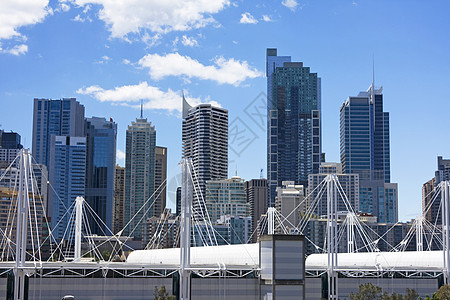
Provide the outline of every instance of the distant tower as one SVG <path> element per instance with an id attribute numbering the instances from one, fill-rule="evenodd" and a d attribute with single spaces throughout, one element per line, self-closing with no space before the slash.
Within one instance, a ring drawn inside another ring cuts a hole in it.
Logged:
<path id="1" fill-rule="evenodd" d="M 294 181 L 295 185 L 301 185 L 306 186 L 308 182 L 308 175 L 318 171 L 321 160 L 321 80 L 316 73 L 310 72 L 310 68 L 304 66 L 302 62 L 291 62 L 291 56 L 277 56 L 277 49 L 267 49 L 266 63 L 267 87 L 267 168 L 268 190 L 268 205 L 273 208 L 276 194 L 276 188 L 282 185 L 282 181 Z"/>
<path id="2" fill-rule="evenodd" d="M 262 215 L 267 212 L 267 180 L 262 178 L 258 179 L 252 179 L 245 182 L 245 190 L 247 199 L 247 203 L 249 203 L 250 207 L 250 215 L 252 218 L 252 232 L 256 230 L 258 222 Z M 257 234 L 255 233 L 252 237 L 252 242 L 257 242 Z"/>
<path id="3" fill-rule="evenodd" d="M 124 225 L 124 213 L 125 191 L 125 168 L 115 165 L 115 188 L 114 195 L 113 218 L 113 233 L 116 234 L 123 229 Z"/>
<path id="4" fill-rule="evenodd" d="M 128 128 L 126 132 L 125 184 L 125 208 L 124 223 L 126 224 L 133 218 L 131 222 L 125 230 L 124 234 L 131 235 L 139 240 L 142 238 L 142 228 L 147 218 L 154 216 L 154 206 L 150 207 L 155 198 L 148 199 L 154 194 L 155 188 L 155 160 L 156 132 L 155 127 L 142 116 L 142 104 L 141 106 L 141 118 L 137 118 Z M 136 227 L 133 233 L 130 232 Z"/>
<path id="5" fill-rule="evenodd" d="M 112 120 L 108 121 L 104 118 L 93 117 L 86 119 L 87 148 L 86 167 L 86 190 L 85 199 L 91 207 L 105 224 L 107 228 L 100 222 L 90 221 L 92 233 L 100 235 L 111 234 L 113 222 L 113 209 L 114 187 L 114 175 L 116 160 L 116 147 L 117 125 Z"/>
<path id="6" fill-rule="evenodd" d="M 167 191 L 166 187 L 167 181 L 166 183 L 167 177 L 167 148 L 165 147 L 156 146 L 155 151 L 155 188 L 157 199 L 154 205 L 154 214 L 157 218 L 162 214 L 166 206 L 166 191 Z"/>
<path id="7" fill-rule="evenodd" d="M 211 104 L 201 104 L 191 108 L 183 96 L 183 114 L 182 133 L 183 157 L 192 159 L 194 173 L 197 180 L 204 200 L 206 197 L 206 180 L 219 180 L 227 178 L 228 170 L 228 111 L 224 109 L 212 106 Z M 203 206 L 200 201 L 198 193 L 194 193 L 194 205 L 198 213 Z"/>

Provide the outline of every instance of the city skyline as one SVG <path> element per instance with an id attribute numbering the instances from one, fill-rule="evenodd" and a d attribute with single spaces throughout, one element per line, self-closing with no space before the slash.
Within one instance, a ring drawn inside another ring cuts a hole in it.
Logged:
<path id="1" fill-rule="evenodd" d="M 174 181 L 179 172 L 177 165 L 181 156 L 181 119 L 173 98 L 180 99 L 181 91 L 185 90 L 188 100 L 209 102 L 214 100 L 229 111 L 230 130 L 244 124 L 254 133 L 248 146 L 244 148 L 230 142 L 229 175 L 238 168 L 238 175 L 245 179 L 258 178 L 262 167 L 266 173 L 265 130 L 259 126 L 258 119 L 244 110 L 259 100 L 260 93 L 266 90 L 264 74 L 265 48 L 278 47 L 280 55 L 291 55 L 294 61 L 302 61 L 322 78 L 322 152 L 326 152 L 326 161 L 339 162 L 339 105 L 350 95 L 367 87 L 372 80 L 372 57 L 375 56 L 375 86 L 383 85 L 385 108 L 391 115 L 391 181 L 399 184 L 399 217 L 405 221 L 421 213 L 421 185 L 429 180 L 436 168 L 436 156 L 450 157 L 450 143 L 436 128 L 441 128 L 449 104 L 445 95 L 449 95 L 448 74 L 450 43 L 444 37 L 450 26 L 445 13 L 450 5 L 445 2 L 429 4 L 412 2 L 407 5 L 399 3 L 359 1 L 311 3 L 304 1 L 289 1 L 298 5 L 289 7 L 280 3 L 232 3 L 216 2 L 216 7 L 204 7 L 198 18 L 185 23 L 158 23 L 147 29 L 140 23 L 137 30 L 115 22 L 120 12 L 99 1 L 87 1 L 81 7 L 69 2 L 51 3 L 53 13 L 30 11 L 39 17 L 16 23 L 13 29 L 22 36 L 0 33 L 0 64 L 5 72 L 0 73 L 0 97 L 3 107 L 0 113 L 2 129 L 20 133 L 25 148 L 31 148 L 32 99 L 37 97 L 52 98 L 74 97 L 86 107 L 86 116 L 111 117 L 118 125 L 118 151 L 120 159 L 125 151 L 125 128 L 138 114 L 139 97 L 125 92 L 144 93 L 146 106 L 144 113 L 160 133 L 158 144 L 168 148 L 168 182 Z M 189 71 L 170 68 L 162 71 L 155 63 L 155 59 L 162 61 L 168 66 L 177 58 L 181 65 L 189 63 L 196 67 Z M 149 94 L 162 98 L 170 109 L 154 109 Z M 175 189 L 168 190 L 168 205 L 174 209 Z M 237 77 L 226 72 L 226 67 L 240 67 Z M 133 101 L 125 103 L 130 106 L 116 106 L 126 94 Z M 104 9 L 109 19 L 98 20 L 98 9 Z M 378 16 L 368 23 L 368 14 Z M 195 70 L 205 71 L 201 77 Z M 168 26 L 169 30 L 161 31 L 162 26 Z M 0 21 L 0 28 L 7 26 Z"/>

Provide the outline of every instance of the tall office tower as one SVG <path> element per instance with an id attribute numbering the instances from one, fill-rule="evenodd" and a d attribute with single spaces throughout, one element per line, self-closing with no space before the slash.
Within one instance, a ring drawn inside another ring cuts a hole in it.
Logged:
<path id="1" fill-rule="evenodd" d="M 204 203 L 207 180 L 219 180 L 227 178 L 228 170 L 228 111 L 208 104 L 202 104 L 192 107 L 188 104 L 183 95 L 183 113 L 182 134 L 183 158 L 191 158 L 193 165 L 193 169 L 197 190 L 194 194 L 193 204 L 195 217 L 199 220 L 203 219 L 201 212 L 204 208 Z"/>
<path id="2" fill-rule="evenodd" d="M 282 181 L 294 181 L 296 185 L 307 186 L 309 174 L 317 173 L 321 159 L 321 81 L 316 73 L 311 73 L 309 67 L 305 67 L 302 62 L 291 62 L 291 56 L 277 56 L 277 49 L 267 49 L 266 73 L 267 79 L 267 163 L 268 189 L 268 206 L 274 206 L 277 187 L 282 185 Z"/>
<path id="3" fill-rule="evenodd" d="M 125 225 L 131 220 L 130 224 L 125 229 L 125 234 L 133 236 L 137 240 L 142 240 L 142 229 L 146 219 L 154 216 L 155 207 L 150 205 L 155 201 L 154 193 L 155 189 L 155 160 L 156 132 L 155 127 L 142 116 L 142 109 L 141 111 L 141 117 L 136 119 L 128 128 L 126 132 L 126 148 L 125 171 L 125 212 L 124 221 Z"/>
<path id="4" fill-rule="evenodd" d="M 294 181 L 283 181 L 281 186 L 276 188 L 277 195 L 275 198 L 275 207 L 278 212 L 283 216 L 282 221 L 283 226 L 277 226 L 276 233 L 283 233 L 281 228 L 285 228 L 291 232 L 288 233 L 298 233 L 295 229 L 299 224 L 301 217 L 301 213 L 305 211 L 305 203 L 302 204 L 304 197 L 304 187 L 301 185 L 295 185 Z"/>
<path id="5" fill-rule="evenodd" d="M 167 177 L 167 148 L 165 147 L 156 146 L 155 151 L 155 188 L 154 186 L 156 200 L 154 206 L 154 216 L 158 217 L 163 213 L 166 206 L 166 197 L 167 191 L 166 187 L 167 181 L 166 183 Z"/>
<path id="6" fill-rule="evenodd" d="M 360 174 L 360 180 L 382 180 L 388 184 L 390 180 L 389 113 L 383 111 L 383 100 L 382 87 L 378 89 L 374 88 L 374 84 L 372 84 L 367 91 L 359 93 L 357 97 L 349 97 L 342 105 L 340 109 L 340 155 L 344 173 L 356 173 Z"/>
<path id="7" fill-rule="evenodd" d="M 0 168 L 7 168 L 14 161 L 17 156 L 19 152 L 23 147 L 21 144 L 21 137 L 18 133 L 12 132 L 8 132 L 0 131 Z M 14 166 L 18 166 L 18 161 L 15 162 Z"/>
<path id="8" fill-rule="evenodd" d="M 114 175 L 116 160 L 116 147 L 117 125 L 112 119 L 108 121 L 104 118 L 93 117 L 91 118 L 86 118 L 86 140 L 87 146 L 86 169 L 86 189 L 85 200 L 103 222 L 93 220 L 89 220 L 90 227 L 93 234 L 102 235 L 111 235 L 113 222 Z"/>
<path id="9" fill-rule="evenodd" d="M 373 82 L 367 91 L 359 93 L 357 97 L 349 97 L 342 105 L 340 109 L 340 155 L 344 173 L 348 174 L 353 173 L 359 174 L 360 184 L 360 210 L 377 216 L 379 222 L 396 222 L 398 218 L 398 195 L 397 184 L 390 183 L 390 151 L 389 128 L 389 113 L 383 111 L 383 99 L 382 88 L 375 88 Z"/>
<path id="10" fill-rule="evenodd" d="M 310 174 L 308 177 L 309 182 L 308 187 L 308 192 L 307 207 L 309 208 L 316 207 L 310 212 L 318 216 L 327 215 L 327 193 L 326 184 L 322 181 L 330 174 L 336 174 L 345 196 L 338 193 L 338 199 L 337 206 L 338 211 L 348 211 L 345 198 L 347 198 L 354 212 L 356 213 L 360 210 L 359 187 L 359 174 L 343 174 L 342 169 L 342 165 L 339 163 L 329 162 L 325 162 L 320 165 L 318 174 Z M 320 183 L 324 184 L 324 188 L 319 187 Z M 314 202 L 318 200 L 318 203 Z"/>
<path id="11" fill-rule="evenodd" d="M 49 166 L 51 135 L 61 136 L 85 136 L 84 111 L 84 106 L 77 102 L 75 98 L 63 98 L 62 100 L 40 99 L 34 99 L 33 125 L 32 153 L 37 163 Z"/>
<path id="12" fill-rule="evenodd" d="M 230 179 L 218 180 L 209 180 L 206 184 L 206 207 L 207 207 L 211 222 L 215 223 L 219 220 L 221 216 L 230 215 L 237 217 L 246 217 L 250 215 L 250 208 L 246 196 L 244 184 L 244 180 L 238 176 L 234 176 Z"/>
<path id="13" fill-rule="evenodd" d="M 115 184 L 113 214 L 113 228 L 114 234 L 116 234 L 123 229 L 124 225 L 124 213 L 125 191 L 125 168 L 117 165 L 115 167 Z"/>
<path id="14" fill-rule="evenodd" d="M 247 203 L 249 203 L 250 209 L 250 215 L 252 219 L 252 232 L 256 230 L 258 222 L 261 216 L 266 213 L 267 209 L 267 179 L 252 179 L 245 182 L 245 190 L 247 199 Z M 257 235 L 255 232 L 252 237 L 252 242 L 257 242 Z"/>
<path id="15" fill-rule="evenodd" d="M 441 203 L 441 194 L 436 195 L 435 190 L 442 181 L 450 180 L 450 159 L 445 159 L 441 156 L 437 156 L 437 163 L 438 167 L 435 173 L 435 177 L 430 180 L 423 185 L 422 190 L 422 199 L 423 207 L 422 205 L 423 214 L 426 219 L 433 224 L 442 225 L 442 219 L 441 212 L 442 208 Z"/>
<path id="16" fill-rule="evenodd" d="M 86 137 L 79 137 L 61 136 L 51 135 L 49 162 L 49 180 L 53 186 L 49 193 L 49 207 L 48 212 L 51 217 L 53 231 L 53 235 L 58 239 L 63 238 L 70 216 L 66 211 L 73 203 L 77 196 L 85 196 L 86 158 Z M 65 239 L 69 238 L 66 232 Z"/>

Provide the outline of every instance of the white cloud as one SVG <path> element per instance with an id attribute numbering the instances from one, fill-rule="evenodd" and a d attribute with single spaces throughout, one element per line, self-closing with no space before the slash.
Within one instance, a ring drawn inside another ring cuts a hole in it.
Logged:
<path id="1" fill-rule="evenodd" d="M 293 11 L 295 11 L 298 5 L 298 2 L 295 0 L 284 0 L 282 1 L 282 5 L 283 5 Z"/>
<path id="2" fill-rule="evenodd" d="M 127 59 L 123 59 L 122 62 L 122 63 L 127 65 L 131 64 L 131 61 Z"/>
<path id="3" fill-rule="evenodd" d="M 100 64 L 104 64 L 108 63 L 111 59 L 112 60 L 111 58 L 105 55 L 103 56 L 102 56 L 100 60 L 99 60 L 94 63 Z"/>
<path id="4" fill-rule="evenodd" d="M 161 34 L 157 33 L 151 36 L 146 32 L 145 32 L 141 39 L 149 47 L 151 47 L 156 46 L 160 44 L 160 41 L 162 37 Z"/>
<path id="5" fill-rule="evenodd" d="M 125 160 L 125 154 L 122 150 L 118 149 L 116 151 L 116 160 L 122 162 Z"/>
<path id="6" fill-rule="evenodd" d="M 240 61 L 233 58 L 229 59 L 222 57 L 217 57 L 214 61 L 214 65 L 204 65 L 188 56 L 182 56 L 176 52 L 161 56 L 158 54 L 148 54 L 139 60 L 138 65 L 149 69 L 149 73 L 152 78 L 157 80 L 169 76 L 180 76 L 190 78 L 196 78 L 206 80 L 213 80 L 220 84 L 230 84 L 237 86 L 248 78 L 252 79 L 264 75 L 255 68 L 249 66 L 247 61 Z"/>
<path id="7" fill-rule="evenodd" d="M 255 24 L 259 22 L 248 12 L 245 13 L 241 14 L 241 16 L 240 23 L 245 24 Z"/>
<path id="8" fill-rule="evenodd" d="M 0 53 L 4 53 L 9 54 L 16 55 L 16 56 L 24 54 L 28 51 L 28 46 L 24 44 L 19 44 L 21 45 L 17 45 L 12 48 L 8 49 L 4 49 L 0 48 Z"/>
<path id="9" fill-rule="evenodd" d="M 166 33 L 172 31 L 186 31 L 195 28 L 200 28 L 215 22 L 214 18 L 211 15 L 219 12 L 229 5 L 229 0 L 124 0 L 74 0 L 75 3 L 80 6 L 95 4 L 102 6 L 98 14 L 99 18 L 106 23 L 112 37 L 123 38 L 130 33 L 138 33 L 145 28 L 156 33 Z"/>
<path id="10" fill-rule="evenodd" d="M 18 31 L 19 27 L 36 24 L 43 21 L 46 16 L 50 13 L 50 9 L 48 7 L 49 0 L 22 0 L 18 1 L 14 0 L 0 0 L 0 39 L 10 39 L 13 37 L 19 37 L 23 36 Z"/>
<path id="11" fill-rule="evenodd" d="M 268 22 L 272 22 L 273 21 L 270 16 L 266 15 L 263 15 L 262 18 L 263 21 Z"/>
<path id="12" fill-rule="evenodd" d="M 192 37 L 188 37 L 185 35 L 183 35 L 182 38 L 182 43 L 184 46 L 195 47 L 193 46 L 198 46 L 198 44 L 197 40 L 196 40 Z"/>
<path id="13" fill-rule="evenodd" d="M 140 99 L 146 101 L 144 105 L 144 109 L 152 109 L 167 110 L 170 112 L 181 111 L 181 92 L 169 89 L 166 91 L 162 91 L 157 87 L 149 86 L 147 82 L 142 82 L 136 85 L 128 85 L 116 87 L 114 89 L 106 90 L 98 86 L 90 86 L 86 88 L 81 88 L 77 90 L 77 94 L 89 95 L 102 102 L 109 102 L 121 105 L 130 106 L 138 108 Z M 209 103 L 220 107 L 220 104 L 215 101 L 211 101 L 207 99 L 204 100 L 187 96 L 186 98 L 191 105 L 196 105 L 202 103 Z"/>

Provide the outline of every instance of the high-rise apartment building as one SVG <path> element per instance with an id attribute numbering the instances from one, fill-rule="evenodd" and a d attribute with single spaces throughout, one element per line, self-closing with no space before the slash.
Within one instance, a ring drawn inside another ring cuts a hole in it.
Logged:
<path id="1" fill-rule="evenodd" d="M 86 157 L 86 137 L 59 136 L 53 135 L 51 137 L 49 161 L 49 180 L 53 187 L 49 192 L 48 212 L 51 217 L 54 238 L 60 239 L 64 237 L 70 216 L 66 213 L 68 208 L 71 207 L 77 196 L 85 196 Z M 66 232 L 65 240 L 69 237 Z"/>
<path id="2" fill-rule="evenodd" d="M 390 153 L 389 130 L 389 113 L 383 111 L 383 99 L 382 88 L 376 89 L 373 84 L 366 91 L 359 93 L 357 97 L 349 97 L 342 105 L 340 109 L 340 149 L 341 161 L 344 173 L 356 173 L 360 174 L 360 180 L 382 180 L 388 184 L 390 181 Z"/>
<path id="3" fill-rule="evenodd" d="M 309 67 L 305 67 L 302 62 L 291 62 L 291 56 L 277 56 L 277 49 L 267 49 L 266 63 L 267 89 L 267 164 L 268 190 L 268 206 L 274 206 L 277 187 L 282 185 L 282 181 L 292 181 L 296 184 L 306 186 L 308 182 L 308 175 L 318 172 L 321 156 L 321 81 L 317 74 L 311 72 Z"/>
<path id="4" fill-rule="evenodd" d="M 292 181 L 284 181 L 281 186 L 276 189 L 277 194 L 275 198 L 275 207 L 277 211 L 281 214 L 282 218 L 280 218 L 283 225 L 276 226 L 276 233 L 284 233 L 283 230 L 284 228 L 290 231 L 287 233 L 297 233 L 296 228 L 299 224 L 301 217 L 301 213 L 304 212 L 306 205 L 303 200 L 304 200 L 304 187 L 301 185 L 297 185 Z"/>
<path id="5" fill-rule="evenodd" d="M 10 164 L 14 161 L 17 156 L 19 152 L 23 147 L 21 144 L 21 137 L 18 133 L 12 132 L 8 132 L 0 131 L 0 168 L 8 168 Z M 19 165 L 17 160 L 14 165 L 15 166 Z"/>
<path id="6" fill-rule="evenodd" d="M 215 223 L 219 220 L 221 216 L 230 215 L 237 217 L 246 217 L 250 215 L 250 210 L 245 191 L 244 182 L 245 181 L 238 176 L 234 176 L 230 179 L 220 180 L 210 180 L 206 182 L 206 205 L 210 218 L 211 222 Z"/>
<path id="7" fill-rule="evenodd" d="M 208 104 L 200 104 L 192 108 L 183 97 L 183 113 L 182 134 L 183 158 L 189 158 L 192 160 L 194 177 L 199 191 L 194 194 L 193 204 L 195 208 L 194 211 L 198 213 L 204 209 L 204 203 L 206 188 L 206 181 L 226 179 L 228 172 L 228 111 Z M 201 213 L 195 216 L 202 220 Z M 200 198 L 200 191 L 202 195 Z"/>
<path id="8" fill-rule="evenodd" d="M 117 165 L 115 167 L 115 184 L 113 214 L 113 228 L 114 234 L 116 234 L 123 229 L 124 225 L 124 213 L 125 191 L 125 168 Z"/>
<path id="9" fill-rule="evenodd" d="M 155 189 L 155 160 L 156 132 L 155 127 L 143 117 L 141 112 L 141 117 L 136 119 L 128 128 L 126 132 L 126 147 L 125 170 L 125 213 L 124 220 L 125 226 L 130 220 L 130 224 L 125 229 L 125 234 L 132 236 L 138 240 L 142 240 L 142 230 L 145 220 L 153 216 L 155 207 L 150 205 L 155 201 L 156 202 L 154 193 Z"/>
<path id="10" fill-rule="evenodd" d="M 166 207 L 166 199 L 167 191 L 166 187 L 167 181 L 166 183 L 167 177 L 167 148 L 165 147 L 156 146 L 155 151 L 155 194 L 156 200 L 154 206 L 154 215 L 157 217 L 161 215 Z"/>
<path id="11" fill-rule="evenodd" d="M 32 153 L 37 163 L 49 166 L 51 135 L 61 136 L 72 136 L 76 137 L 85 136 L 84 111 L 84 106 L 79 103 L 75 98 L 64 98 L 60 100 L 42 99 L 34 99 L 33 123 Z"/>
<path id="12" fill-rule="evenodd" d="M 245 182 L 245 189 L 247 200 L 248 205 L 249 203 L 250 209 L 250 215 L 252 219 L 252 231 L 256 230 L 258 222 L 261 216 L 267 212 L 267 179 L 252 179 Z M 252 242 L 256 242 L 257 238 L 257 234 L 255 232 L 252 237 Z"/>
<path id="13" fill-rule="evenodd" d="M 90 220 L 91 233 L 99 235 L 111 235 L 113 222 L 114 176 L 116 157 L 116 146 L 117 124 L 110 120 L 108 121 L 104 118 L 93 117 L 86 119 L 86 141 L 87 145 L 86 170 L 86 187 L 85 200 L 103 222 Z"/>

